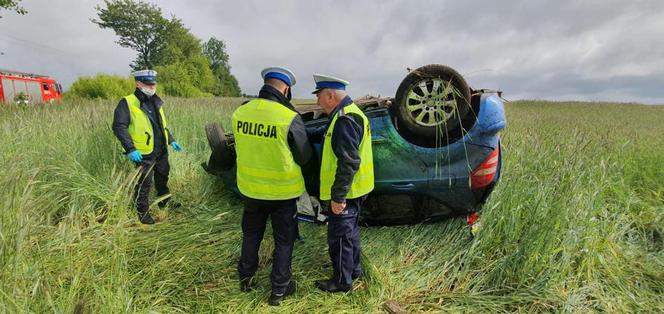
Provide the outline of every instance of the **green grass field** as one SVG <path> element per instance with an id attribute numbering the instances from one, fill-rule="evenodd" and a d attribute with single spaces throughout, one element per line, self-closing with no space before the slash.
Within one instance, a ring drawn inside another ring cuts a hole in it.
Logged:
<path id="1" fill-rule="evenodd" d="M 381 312 L 384 301 L 395 300 L 410 312 L 663 312 L 664 304 L 664 107 L 634 105 L 524 101 L 507 104 L 508 127 L 503 133 L 503 177 L 484 209 L 480 236 L 470 241 L 463 219 L 421 225 L 362 229 L 363 264 L 367 274 L 351 294 L 325 294 L 313 288 L 313 281 L 330 275 L 324 227 L 301 223 L 301 229 L 306 241 L 295 246 L 293 269 L 300 290 L 276 309 L 267 305 L 272 240 L 269 231 L 260 252 L 259 288 L 250 294 L 239 292 L 235 265 L 239 256 L 241 204 L 217 179 L 203 172 L 199 164 L 209 156 L 203 125 L 214 120 L 227 124 L 239 99 L 214 99 L 192 100 L 168 99 L 168 113 L 176 138 L 185 151 L 171 154 L 171 190 L 185 206 L 176 212 L 157 211 L 161 223 L 148 227 L 138 224 L 129 196 L 134 172 L 109 128 L 116 101 L 84 101 L 35 107 L 0 106 L 0 313 L 200 313 L 217 312 L 368 313 Z"/>

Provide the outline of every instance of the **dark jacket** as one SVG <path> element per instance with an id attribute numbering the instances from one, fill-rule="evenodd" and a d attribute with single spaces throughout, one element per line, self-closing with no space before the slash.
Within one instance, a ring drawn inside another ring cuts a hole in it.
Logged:
<path id="1" fill-rule="evenodd" d="M 161 116 L 159 114 L 159 110 L 163 104 L 161 98 L 156 94 L 149 98 L 137 88 L 133 93 L 141 102 L 140 108 L 149 116 L 152 125 L 154 140 L 154 151 L 149 155 L 156 155 L 167 152 L 166 145 L 174 141 L 171 131 L 168 129 L 168 140 L 164 138 Z M 118 104 L 114 112 L 114 117 L 112 125 L 113 132 L 120 142 L 126 153 L 134 151 L 135 147 L 131 139 L 128 129 L 130 122 L 130 114 L 127 102 L 123 97 Z"/>
<path id="2" fill-rule="evenodd" d="M 337 168 L 334 181 L 331 190 L 331 199 L 336 202 L 340 203 L 344 202 L 349 191 L 355 174 L 358 170 L 361 162 L 359 148 L 364 132 L 363 119 L 359 115 L 351 113 L 340 112 L 341 109 L 351 104 L 353 100 L 347 95 L 329 116 L 330 118 L 326 126 L 322 127 L 307 129 L 308 135 L 312 141 L 325 140 L 325 135 L 335 114 L 339 114 L 332 133 L 331 140 L 331 147 L 337 159 Z"/>

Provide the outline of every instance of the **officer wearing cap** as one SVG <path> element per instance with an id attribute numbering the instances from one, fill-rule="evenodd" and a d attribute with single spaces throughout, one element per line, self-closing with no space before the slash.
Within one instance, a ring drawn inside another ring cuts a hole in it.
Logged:
<path id="1" fill-rule="evenodd" d="M 154 176 L 154 181 L 158 196 L 163 196 L 170 193 L 167 185 L 170 168 L 168 158 L 167 143 L 176 151 L 180 151 L 181 147 L 174 139 L 169 129 L 163 107 L 163 100 L 156 94 L 157 82 L 157 72 L 152 70 L 141 70 L 133 73 L 136 86 L 134 93 L 126 96 L 119 102 L 115 110 L 112 128 L 114 133 L 119 140 L 129 160 L 133 162 L 140 167 L 140 175 L 134 190 L 135 205 L 138 212 L 139 220 L 144 224 L 154 224 L 155 222 L 149 212 L 149 192 Z M 169 202 L 170 197 L 157 203 L 163 209 Z M 171 208 L 180 207 L 179 203 L 171 201 L 169 205 Z"/>
<path id="2" fill-rule="evenodd" d="M 258 251 L 265 231 L 267 218 L 271 218 L 274 242 L 273 263 L 271 277 L 272 292 L 268 300 L 270 305 L 277 305 L 287 296 L 295 292 L 296 284 L 292 277 L 291 266 L 293 246 L 296 233 L 296 199 L 306 190 L 301 168 L 311 159 L 312 150 L 306 134 L 304 123 L 290 102 L 292 86 L 297 82 L 291 70 L 280 67 L 269 67 L 260 72 L 265 82 L 257 98 L 242 105 L 233 113 L 232 123 L 237 159 L 237 186 L 244 199 L 245 204 L 242 218 L 242 230 L 243 234 L 241 255 L 238 265 L 241 291 L 251 291 L 255 283 L 254 276 L 258 266 Z"/>
<path id="3" fill-rule="evenodd" d="M 316 281 L 316 286 L 323 291 L 334 292 L 348 292 L 352 290 L 352 280 L 363 276 L 360 261 L 360 238 L 358 221 L 362 204 L 369 192 L 373 190 L 374 186 L 372 147 L 369 120 L 359 108 L 345 92 L 348 82 L 332 76 L 315 74 L 314 78 L 316 85 L 315 92 L 318 103 L 329 116 L 328 126 L 307 130 L 312 141 L 316 140 L 324 135 L 320 176 L 320 200 L 331 202 L 328 214 L 328 249 L 333 268 L 333 274 L 330 279 Z"/>

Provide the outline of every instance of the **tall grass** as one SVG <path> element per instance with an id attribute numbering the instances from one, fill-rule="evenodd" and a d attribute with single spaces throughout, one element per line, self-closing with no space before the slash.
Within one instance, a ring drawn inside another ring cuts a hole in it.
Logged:
<path id="1" fill-rule="evenodd" d="M 326 248 L 325 228 L 307 224 L 300 225 L 306 242 L 295 245 L 293 268 L 300 290 L 284 302 L 279 312 L 381 312 L 384 301 L 393 299 L 412 312 L 645 312 L 664 311 L 664 166 L 664 108 L 633 105 L 524 101 L 507 104 L 509 128 L 503 133 L 503 178 L 483 210 L 481 233 L 472 241 L 461 219 L 432 224 L 362 229 L 363 262 L 367 275 L 350 295 L 317 292 L 312 283 L 331 274 Z M 148 227 L 138 224 L 129 197 L 135 174 L 109 129 L 115 101 L 79 101 L 35 107 L 0 106 L 0 312 L 167 313 L 277 311 L 266 306 L 273 244 L 268 233 L 260 252 L 259 289 L 249 293 L 239 292 L 235 266 L 239 255 L 241 202 L 212 177 L 204 173 L 198 164 L 209 156 L 203 126 L 206 122 L 220 121 L 226 126 L 239 99 L 166 99 L 173 133 L 185 151 L 171 154 L 171 190 L 185 206 L 177 212 L 156 211 L 161 223 Z"/>

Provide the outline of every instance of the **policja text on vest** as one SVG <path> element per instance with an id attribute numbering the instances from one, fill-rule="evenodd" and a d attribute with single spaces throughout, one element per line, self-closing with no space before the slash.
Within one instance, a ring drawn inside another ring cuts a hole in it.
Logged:
<path id="1" fill-rule="evenodd" d="M 241 121 L 237 121 L 237 130 L 243 134 L 277 139 L 277 133 L 276 126 L 272 125 L 266 125 L 261 123 L 257 123 Z"/>

